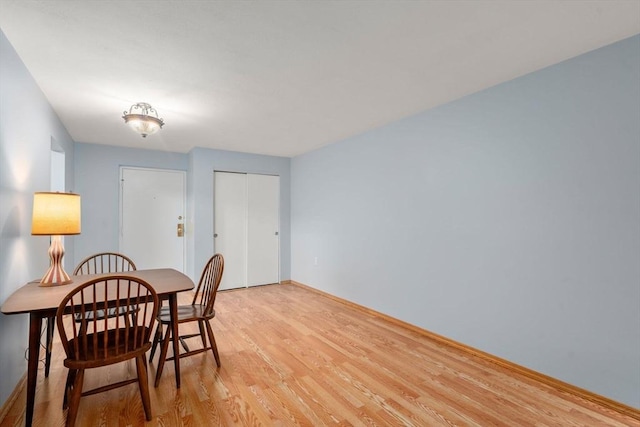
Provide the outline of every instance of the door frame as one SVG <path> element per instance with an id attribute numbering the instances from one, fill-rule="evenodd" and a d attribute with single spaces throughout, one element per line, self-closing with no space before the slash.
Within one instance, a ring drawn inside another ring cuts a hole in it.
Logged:
<path id="1" fill-rule="evenodd" d="M 187 229 L 186 225 L 187 221 L 187 211 L 188 207 L 187 202 L 187 176 L 186 171 L 177 169 L 160 168 L 144 167 L 119 165 L 119 182 L 118 186 L 119 190 L 119 213 L 118 236 L 118 250 L 122 252 L 123 224 L 124 207 L 123 204 L 123 178 L 124 170 L 135 170 L 150 171 L 172 173 L 178 173 L 183 176 L 182 195 L 182 205 L 184 210 L 183 215 L 183 221 L 185 225 L 184 237 L 182 239 L 182 261 L 183 269 L 182 273 L 186 274 L 187 268 Z"/>

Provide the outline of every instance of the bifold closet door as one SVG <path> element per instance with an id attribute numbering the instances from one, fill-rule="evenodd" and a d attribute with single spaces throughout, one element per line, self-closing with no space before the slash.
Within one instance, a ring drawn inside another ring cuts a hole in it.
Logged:
<path id="1" fill-rule="evenodd" d="M 247 227 L 247 191 L 246 174 L 221 172 L 214 172 L 214 251 L 223 254 L 225 262 L 223 275 L 219 290 L 243 287 L 246 287 L 246 273 L 247 267 L 246 263 Z"/>
<path id="2" fill-rule="evenodd" d="M 274 283 L 279 282 L 279 176 L 274 176 L 223 172 L 214 172 L 214 250 L 223 254 L 225 261 L 225 269 L 220 287 L 220 290 Z"/>
<path id="3" fill-rule="evenodd" d="M 279 282 L 279 176 L 247 174 L 247 198 L 248 202 L 247 221 L 247 285 L 251 286 L 275 283 Z"/>

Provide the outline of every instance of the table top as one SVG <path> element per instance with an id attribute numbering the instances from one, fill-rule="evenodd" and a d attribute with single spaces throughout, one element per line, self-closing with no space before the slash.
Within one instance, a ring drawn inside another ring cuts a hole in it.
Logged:
<path id="1" fill-rule="evenodd" d="M 40 281 L 35 280 L 26 284 L 14 292 L 4 303 L 0 309 L 1 313 L 8 314 L 29 313 L 37 311 L 48 311 L 55 310 L 64 297 L 75 288 L 97 277 L 111 275 L 119 275 L 143 279 L 152 286 L 160 297 L 169 294 L 194 289 L 194 283 L 188 276 L 174 269 L 165 268 L 163 269 L 152 269 L 113 273 L 70 276 L 73 282 L 69 284 L 47 287 L 39 287 Z"/>

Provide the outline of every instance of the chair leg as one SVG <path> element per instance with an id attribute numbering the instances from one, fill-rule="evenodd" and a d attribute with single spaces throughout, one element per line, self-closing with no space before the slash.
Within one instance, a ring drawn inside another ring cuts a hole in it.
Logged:
<path id="1" fill-rule="evenodd" d="M 162 340 L 161 326 L 159 324 L 156 329 L 156 333 L 155 333 L 149 358 L 150 363 L 151 362 L 153 357 L 154 357 L 158 344 L 160 344 Z M 185 340 L 181 337 L 179 337 L 179 341 L 185 351 L 185 352 L 189 352 L 190 350 Z"/>
<path id="2" fill-rule="evenodd" d="M 157 347 L 161 339 L 162 333 L 162 324 L 158 322 L 157 326 L 156 327 L 156 331 L 154 335 L 154 338 L 149 358 L 150 363 L 151 362 L 155 353 Z"/>
<path id="3" fill-rule="evenodd" d="M 63 410 L 68 408 L 69 396 L 72 390 L 72 386 L 75 380 L 76 372 L 76 370 L 70 369 L 68 371 L 65 387 L 63 399 L 63 404 L 62 408 Z"/>
<path id="4" fill-rule="evenodd" d="M 72 388 L 66 422 L 66 427 L 74 427 L 77 416 L 80 399 L 81 398 L 84 375 L 84 369 L 80 369 L 76 371 L 75 378 Z"/>
<path id="5" fill-rule="evenodd" d="M 217 347 L 213 331 L 209 322 L 207 321 L 206 323 L 206 327 L 209 338 L 209 340 L 211 344 L 211 348 L 218 367 L 222 366 L 221 365 Z"/>
<path id="6" fill-rule="evenodd" d="M 130 311 L 131 322 L 133 326 L 137 324 L 137 312 L 135 311 Z"/>
<path id="7" fill-rule="evenodd" d="M 138 379 L 138 383 L 141 396 L 146 418 L 147 421 L 151 421 L 152 417 L 149 391 L 148 380 L 147 364 L 146 360 L 145 355 L 141 355 L 136 358 L 136 366 Z"/>
<path id="8" fill-rule="evenodd" d="M 185 352 L 189 352 L 190 350 L 186 342 L 185 338 L 181 337 L 179 337 L 179 342 L 180 342 L 182 346 L 185 351 Z"/>
<path id="9" fill-rule="evenodd" d="M 166 358 L 170 340 L 169 337 L 171 333 L 171 327 L 168 327 L 164 337 L 162 340 L 162 345 L 161 352 L 159 358 L 159 363 L 156 372 L 156 377 L 154 387 L 158 387 Z"/>
<path id="10" fill-rule="evenodd" d="M 199 320 L 198 323 L 198 325 L 202 342 L 204 348 L 208 347 L 207 346 L 207 342 L 206 340 L 205 333 L 204 320 Z"/>

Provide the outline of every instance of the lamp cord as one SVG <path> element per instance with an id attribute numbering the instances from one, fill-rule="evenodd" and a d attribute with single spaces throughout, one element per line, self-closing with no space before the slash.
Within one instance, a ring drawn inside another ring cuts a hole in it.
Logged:
<path id="1" fill-rule="evenodd" d="M 45 366 L 46 360 L 46 342 L 44 345 L 42 339 L 44 334 L 45 334 L 47 326 L 46 322 L 43 323 L 43 328 L 41 328 L 41 331 L 39 343 L 40 348 L 45 350 L 44 356 L 40 358 L 39 356 L 38 360 L 39 362 L 38 366 L 38 369 L 40 369 L 40 365 Z M 29 351 L 29 347 L 25 348 L 24 358 L 27 362 L 29 359 L 28 355 Z M 40 351 L 39 354 L 41 353 Z"/>

